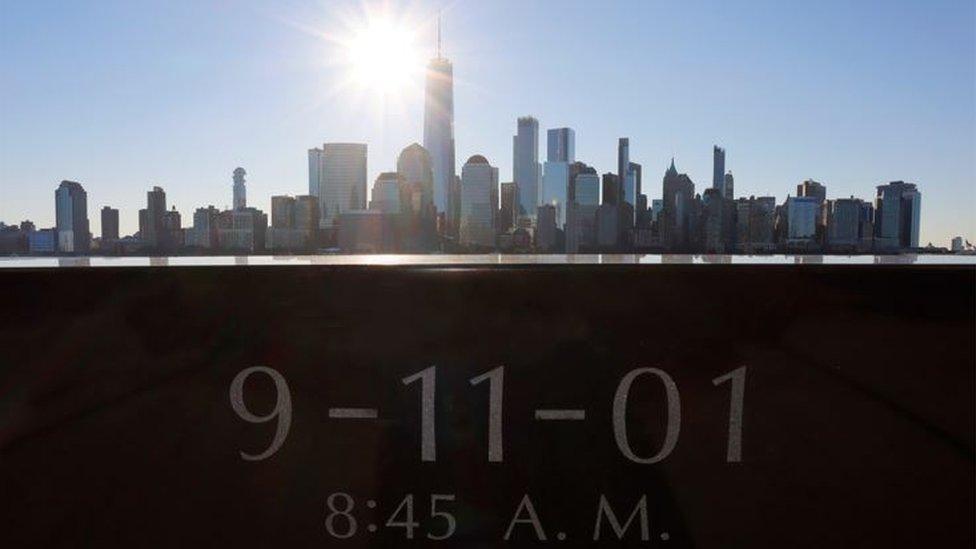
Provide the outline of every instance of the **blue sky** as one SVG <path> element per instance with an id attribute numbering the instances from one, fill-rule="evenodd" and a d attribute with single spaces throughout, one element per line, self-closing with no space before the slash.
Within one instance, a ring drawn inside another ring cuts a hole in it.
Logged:
<path id="1" fill-rule="evenodd" d="M 546 128 L 568 126 L 577 130 L 577 156 L 602 172 L 614 169 L 616 138 L 630 136 L 633 160 L 644 164 L 645 192 L 656 199 L 671 155 L 701 190 L 711 182 L 711 145 L 725 146 L 738 195 L 773 194 L 781 201 L 806 177 L 826 183 L 829 197 L 873 198 L 875 186 L 896 178 L 918 183 L 923 194 L 922 241 L 944 245 L 957 233 L 976 240 L 976 13 L 973 0 L 784 2 L 527 0 L 386 2 L 416 30 L 427 54 L 433 16 L 443 7 L 445 53 L 455 63 L 456 136 L 459 165 L 472 154 L 483 154 L 510 180 L 516 117 L 531 114 Z M 0 220 L 10 223 L 29 218 L 42 227 L 54 224 L 54 190 L 61 179 L 77 179 L 87 188 L 93 232 L 99 233 L 98 211 L 104 204 L 120 208 L 122 232 L 133 233 L 148 188 L 161 184 L 188 224 L 196 207 L 231 203 L 231 173 L 238 165 L 248 169 L 250 203 L 269 211 L 270 195 L 307 193 L 307 149 L 328 141 L 368 142 L 370 178 L 393 168 L 397 151 L 422 137 L 422 96 L 418 83 L 385 107 L 359 89 L 335 90 L 349 68 L 329 63 L 337 49 L 315 33 L 335 34 L 362 14 L 362 0 L 150 0 L 48 1 L 0 3 Z"/>

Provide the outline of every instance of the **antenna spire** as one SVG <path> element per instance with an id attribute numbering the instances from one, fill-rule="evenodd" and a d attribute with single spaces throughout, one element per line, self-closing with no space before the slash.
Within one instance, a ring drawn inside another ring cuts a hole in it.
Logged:
<path id="1" fill-rule="evenodd" d="M 437 58 L 440 59 L 441 57 L 441 44 L 442 40 L 441 29 L 441 12 L 439 9 L 438 13 L 437 26 L 437 39 L 436 50 Z"/>

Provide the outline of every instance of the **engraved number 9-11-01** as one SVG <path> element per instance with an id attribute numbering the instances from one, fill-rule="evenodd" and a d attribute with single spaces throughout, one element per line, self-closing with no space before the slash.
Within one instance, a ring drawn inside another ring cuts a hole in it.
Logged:
<path id="1" fill-rule="evenodd" d="M 629 372 L 621 379 L 614 396 L 612 411 L 612 424 L 615 441 L 622 455 L 631 461 L 642 464 L 654 464 L 666 459 L 677 445 L 681 424 L 681 400 L 677 385 L 665 371 L 654 368 L 639 368 Z M 255 454 L 240 452 L 242 459 L 249 461 L 261 461 L 273 456 L 284 444 L 291 426 L 292 402 L 288 384 L 280 372 L 269 367 L 258 366 L 245 369 L 234 378 L 230 386 L 230 402 L 235 413 L 246 422 L 257 424 L 276 422 L 275 434 L 269 446 L 262 452 Z M 628 401 L 632 386 L 643 377 L 659 380 L 665 390 L 667 409 L 665 436 L 660 449 L 652 455 L 640 456 L 631 447 L 627 426 Z M 489 462 L 502 462 L 504 454 L 503 431 L 504 385 L 504 367 L 499 367 L 469 380 L 472 387 L 488 383 L 488 448 L 487 457 Z M 437 457 L 435 410 L 436 382 L 436 367 L 430 367 L 401 380 L 404 385 L 420 384 L 421 460 L 425 462 L 435 462 Z M 746 367 L 742 367 L 712 380 L 714 386 L 731 382 L 726 462 L 740 462 L 742 458 L 742 440 Z M 249 377 L 260 373 L 271 378 L 275 386 L 277 395 L 273 409 L 265 415 L 258 415 L 249 410 L 244 400 L 244 386 Z M 585 420 L 586 412 L 580 409 L 540 409 L 535 411 L 535 419 L 540 421 Z M 331 418 L 360 419 L 377 419 L 378 411 L 374 409 L 332 408 L 329 413 Z"/>

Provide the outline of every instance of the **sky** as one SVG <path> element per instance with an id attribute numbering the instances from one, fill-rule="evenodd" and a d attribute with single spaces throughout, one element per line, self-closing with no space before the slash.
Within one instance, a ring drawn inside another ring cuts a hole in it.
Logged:
<path id="1" fill-rule="evenodd" d="M 162 186 L 189 226 L 196 207 L 231 205 L 232 171 L 239 165 L 248 171 L 248 203 L 270 212 L 271 195 L 308 193 L 307 149 L 329 142 L 367 142 L 370 185 L 379 172 L 394 170 L 398 150 L 422 139 L 423 100 L 421 71 L 384 96 L 350 80 L 351 67 L 337 38 L 352 35 L 371 18 L 386 18 L 415 37 L 421 57 L 433 55 L 436 13 L 442 13 L 444 55 L 454 62 L 458 170 L 466 158 L 479 153 L 500 169 L 503 182 L 512 179 L 512 140 L 518 116 L 533 115 L 541 121 L 540 158 L 545 156 L 545 129 L 567 126 L 576 130 L 577 157 L 603 172 L 615 170 L 617 137 L 631 138 L 631 159 L 644 165 L 644 189 L 651 199 L 661 197 L 661 180 L 672 155 L 701 191 L 710 185 L 712 145 L 727 148 L 726 167 L 735 174 L 736 196 L 773 195 L 781 202 L 809 177 L 827 185 L 828 199 L 853 196 L 872 200 L 877 185 L 898 179 L 916 183 L 923 195 L 921 241 L 946 247 L 956 234 L 976 242 L 976 6 L 972 0 L 747 1 L 427 0 L 368 2 L 361 0 L 189 0 L 11 1 L 0 2 L 0 220 L 10 224 L 31 218 L 40 228 L 54 225 L 54 192 L 61 179 L 77 180 L 87 189 L 92 233 L 100 234 L 99 210 L 105 205 L 119 208 L 122 233 L 137 231 L 137 213 L 152 185 Z"/>

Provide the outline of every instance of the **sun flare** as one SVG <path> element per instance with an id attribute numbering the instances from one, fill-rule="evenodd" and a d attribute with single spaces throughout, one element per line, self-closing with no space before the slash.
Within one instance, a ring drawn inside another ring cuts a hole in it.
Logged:
<path id="1" fill-rule="evenodd" d="M 422 58 L 416 46 L 414 34 L 390 19 L 373 19 L 361 28 L 354 31 L 349 40 L 344 43 L 345 61 L 349 68 L 351 77 L 355 84 L 363 89 L 384 94 L 393 94 L 398 93 L 411 84 L 414 76 L 420 73 L 422 66 Z"/>

